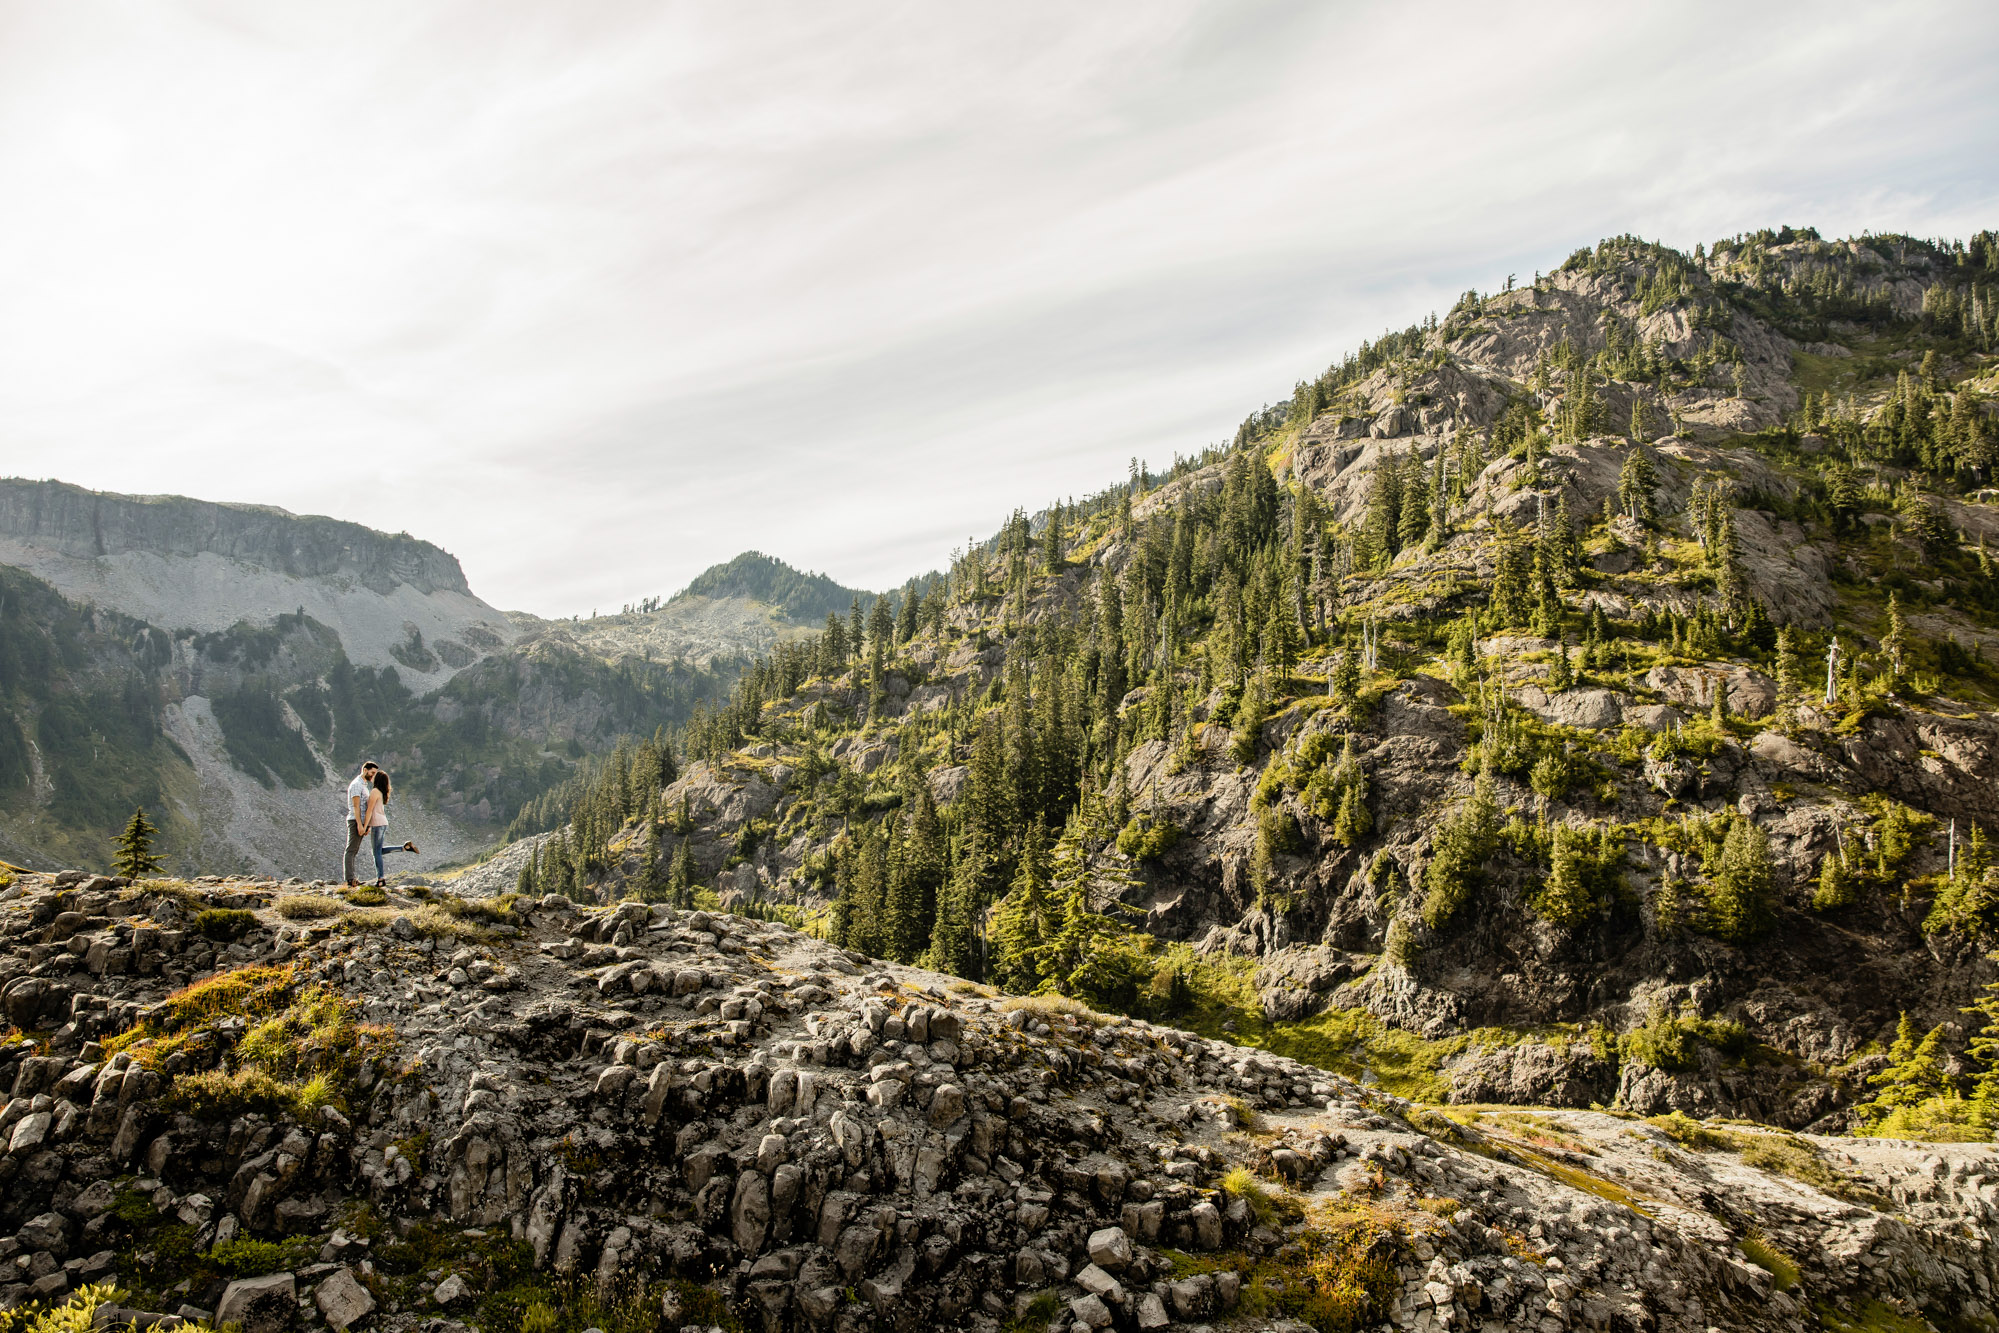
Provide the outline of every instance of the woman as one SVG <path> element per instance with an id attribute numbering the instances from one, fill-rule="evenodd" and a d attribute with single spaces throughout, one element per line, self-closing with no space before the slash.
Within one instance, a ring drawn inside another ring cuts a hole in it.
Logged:
<path id="1" fill-rule="evenodd" d="M 390 799 L 391 785 L 389 775 L 385 770 L 377 769 L 369 797 L 365 821 L 377 870 L 376 887 L 386 887 L 384 857 L 399 851 L 415 854 L 420 850 L 413 841 L 406 841 L 400 848 L 384 846 L 387 826 L 386 807 Z"/>

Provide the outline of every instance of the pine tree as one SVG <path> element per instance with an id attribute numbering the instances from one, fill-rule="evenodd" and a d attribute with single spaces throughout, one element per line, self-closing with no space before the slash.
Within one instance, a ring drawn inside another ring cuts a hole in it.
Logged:
<path id="1" fill-rule="evenodd" d="M 1401 501 L 1397 520 L 1396 541 L 1398 550 L 1414 549 L 1423 541 L 1431 525 L 1429 499 L 1420 463 L 1413 453 L 1407 456 L 1407 463 L 1399 489 Z"/>
<path id="2" fill-rule="evenodd" d="M 1731 821 L 1720 852 L 1718 868 L 1710 875 L 1707 910 L 1710 932 L 1731 943 L 1745 943 L 1766 931 L 1772 923 L 1773 870 L 1770 846 L 1765 831 L 1749 819 L 1737 817 Z"/>
<path id="3" fill-rule="evenodd" d="M 665 868 L 660 857 L 660 849 L 664 828 L 663 824 L 649 817 L 647 821 L 649 834 L 638 879 L 638 896 L 642 901 L 651 902 L 662 901 L 665 888 Z"/>
<path id="4" fill-rule="evenodd" d="M 1439 929 L 1456 915 L 1484 874 L 1484 866 L 1491 853 L 1497 830 L 1498 805 L 1489 764 L 1477 778 L 1471 797 L 1439 826 L 1432 843 L 1432 857 L 1424 871 L 1425 899 L 1420 910 L 1424 921 L 1433 931 Z"/>
<path id="5" fill-rule="evenodd" d="M 1550 561 L 1555 584 L 1563 588 L 1573 588 L 1579 583 L 1581 563 L 1581 544 L 1569 506 L 1567 493 L 1565 489 L 1559 494 L 1554 512 L 1551 517 L 1544 545 L 1545 558 Z"/>
<path id="6" fill-rule="evenodd" d="M 1045 954 L 1052 941 L 1056 925 L 1048 895 L 1048 871 L 1043 830 L 1039 823 L 1029 824 L 1012 887 L 1001 903 L 995 920 L 993 971 L 1001 987 L 1024 994 L 1037 988 L 1044 976 Z"/>
<path id="7" fill-rule="evenodd" d="M 1842 845 L 1823 856 L 1811 903 L 1813 910 L 1822 912 L 1836 910 L 1853 905 L 1858 900 L 1861 884 L 1858 876 L 1849 865 Z"/>
<path id="8" fill-rule="evenodd" d="M 1522 627 L 1530 623 L 1533 615 L 1532 601 L 1533 561 L 1530 546 L 1507 531 L 1502 522 L 1496 533 L 1496 568 L 1490 596 L 1490 605 L 1499 624 L 1506 627 Z"/>
<path id="9" fill-rule="evenodd" d="M 1979 998 L 1961 1012 L 1980 1015 L 1987 1021 L 1967 1044 L 1966 1056 L 1983 1067 L 1975 1086 L 1973 1100 L 1987 1128 L 1999 1127 L 1999 981 L 1988 985 Z"/>
<path id="10" fill-rule="evenodd" d="M 1268 697 L 1261 673 L 1254 674 L 1235 711 L 1230 754 L 1240 766 L 1254 762 L 1262 727 L 1268 711 Z"/>
<path id="11" fill-rule="evenodd" d="M 1620 506 L 1629 518 L 1644 523 L 1651 523 L 1656 517 L 1656 471 L 1645 448 L 1635 444 L 1628 452 L 1620 472 L 1618 498 Z"/>
<path id="12" fill-rule="evenodd" d="M 1869 1084 L 1882 1090 L 1865 1109 L 1875 1119 L 1897 1108 L 1913 1108 L 1946 1092 L 1949 1083 L 1943 1067 L 1942 1026 L 1933 1027 L 1922 1039 L 1916 1038 L 1913 1025 L 1907 1013 L 1903 1011 L 1898 1022 L 1897 1036 L 1889 1051 L 1887 1067 L 1869 1078 Z"/>
<path id="13" fill-rule="evenodd" d="M 1890 661 L 1893 679 L 1899 683 L 1904 674 L 1904 655 L 1907 645 L 1907 628 L 1900 608 L 1898 593 L 1891 588 L 1887 606 L 1887 631 L 1881 641 L 1882 651 Z"/>
<path id="14" fill-rule="evenodd" d="M 1560 826 L 1555 831 L 1550 874 L 1534 903 L 1534 911 L 1545 920 L 1566 927 L 1573 927 L 1585 921 L 1595 911 L 1595 901 L 1589 883 L 1594 865 L 1586 835 L 1567 826 Z"/>
<path id="15" fill-rule="evenodd" d="M 668 900 L 679 908 L 686 909 L 693 907 L 696 870 L 688 840 L 683 837 L 676 847 L 670 863 L 667 881 Z"/>
<path id="16" fill-rule="evenodd" d="M 1548 563 L 1537 554 L 1534 558 L 1534 603 L 1533 628 L 1537 637 L 1554 638 L 1560 634 L 1564 612 L 1564 606 Z"/>
<path id="17" fill-rule="evenodd" d="M 1577 682 L 1571 664 L 1566 635 L 1562 635 L 1558 643 L 1556 659 L 1551 668 L 1548 687 L 1550 692 L 1559 693 L 1573 688 Z"/>
<path id="18" fill-rule="evenodd" d="M 120 876 L 135 880 L 156 874 L 162 869 L 162 859 L 153 851 L 153 842 L 158 830 L 147 820 L 143 808 L 136 808 L 131 818 L 115 841 L 117 849 L 113 863 L 115 871 Z"/>
<path id="19" fill-rule="evenodd" d="M 1779 627 L 1777 635 L 1775 666 L 1775 680 L 1780 701 L 1795 699 L 1803 690 L 1800 661 L 1796 652 L 1793 635 L 1789 626 Z"/>
<path id="20" fill-rule="evenodd" d="M 1350 633 L 1345 645 L 1336 657 L 1330 681 L 1330 692 L 1337 707 L 1351 718 L 1358 704 L 1359 693 L 1363 677 L 1359 651 Z"/>
<path id="21" fill-rule="evenodd" d="M 939 893 L 937 909 L 928 948 L 923 957 L 922 967 L 975 981 L 981 980 L 982 972 L 976 923 L 983 889 L 982 852 L 968 849 L 960 853 L 950 878 Z"/>

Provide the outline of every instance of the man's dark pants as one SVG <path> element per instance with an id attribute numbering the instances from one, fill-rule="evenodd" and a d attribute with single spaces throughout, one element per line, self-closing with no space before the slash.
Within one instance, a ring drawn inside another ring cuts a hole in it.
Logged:
<path id="1" fill-rule="evenodd" d="M 347 839 L 343 865 L 343 882 L 351 884 L 356 882 L 357 858 L 363 842 L 363 834 L 356 820 L 351 818 L 346 822 Z"/>

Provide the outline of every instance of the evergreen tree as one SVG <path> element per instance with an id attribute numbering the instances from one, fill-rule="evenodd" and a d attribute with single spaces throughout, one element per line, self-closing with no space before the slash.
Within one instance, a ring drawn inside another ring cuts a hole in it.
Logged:
<path id="1" fill-rule="evenodd" d="M 1559 492 L 1554 512 L 1551 518 L 1546 547 L 1547 557 L 1552 567 L 1551 571 L 1558 588 L 1572 588 L 1579 584 L 1582 550 L 1577 528 L 1570 511 L 1567 491 Z"/>
<path id="2" fill-rule="evenodd" d="M 977 926 L 983 889 L 982 851 L 968 848 L 960 853 L 950 879 L 939 893 L 937 909 L 928 948 L 921 963 L 926 968 L 976 981 L 981 979 L 982 971 Z"/>
<path id="3" fill-rule="evenodd" d="M 1253 676 L 1236 708 L 1230 754 L 1240 766 L 1253 762 L 1257 751 L 1261 729 L 1268 711 L 1268 698 L 1261 673 Z"/>
<path id="4" fill-rule="evenodd" d="M 877 958 L 885 956 L 888 937 L 885 927 L 887 884 L 887 840 L 878 826 L 865 827 L 853 846 L 851 878 L 846 887 L 849 904 L 843 947 Z"/>
<path id="5" fill-rule="evenodd" d="M 1497 833 L 1498 806 L 1489 765 L 1478 777 L 1471 797 L 1440 825 L 1432 841 L 1431 858 L 1424 871 L 1425 898 L 1421 909 L 1423 920 L 1432 930 L 1440 929 L 1457 913 L 1484 875 L 1484 866 L 1491 854 Z"/>
<path id="6" fill-rule="evenodd" d="M 1945 1093 L 1949 1085 L 1943 1066 L 1942 1026 L 1938 1025 L 1918 1040 L 1908 1013 L 1902 1012 L 1898 1024 L 1897 1036 L 1889 1051 L 1887 1067 L 1869 1078 L 1870 1085 L 1882 1089 L 1865 1110 L 1873 1120 L 1899 1108 L 1914 1108 Z"/>
<path id="7" fill-rule="evenodd" d="M 668 900 L 676 906 L 684 910 L 693 907 L 696 870 L 688 840 L 683 837 L 677 844 L 670 863 L 666 884 Z"/>
<path id="8" fill-rule="evenodd" d="M 1398 550 L 1414 549 L 1423 541 L 1431 525 L 1429 500 L 1420 463 L 1412 452 L 1407 457 L 1407 464 L 1399 486 L 1400 504 L 1397 518 L 1396 545 Z"/>
<path id="9" fill-rule="evenodd" d="M 1502 520 L 1495 534 L 1496 566 L 1489 603 L 1500 626 L 1521 627 L 1529 624 L 1533 615 L 1532 601 L 1533 561 L 1530 546 L 1507 531 Z"/>
<path id="10" fill-rule="evenodd" d="M 1330 683 L 1331 694 L 1337 707 L 1351 718 L 1357 706 L 1362 679 L 1362 672 L 1359 650 L 1350 634 L 1335 660 Z"/>
<path id="11" fill-rule="evenodd" d="M 1890 662 L 1893 679 L 1899 683 L 1904 674 L 1904 655 L 1907 645 L 1907 633 L 1906 624 L 1901 611 L 1897 592 L 1891 588 L 1887 606 L 1887 630 L 1881 641 L 1881 650 Z"/>
<path id="12" fill-rule="evenodd" d="M 1000 986 L 1022 994 L 1035 990 L 1043 979 L 1046 952 L 1052 942 L 1056 927 L 1048 892 L 1049 886 L 1045 836 L 1039 823 L 1028 825 L 1012 887 L 1001 903 L 995 920 L 993 971 Z"/>
<path id="13" fill-rule="evenodd" d="M 1793 700 L 1802 692 L 1803 686 L 1800 662 L 1789 625 L 1778 628 L 1775 664 L 1775 680 L 1780 700 Z"/>
<path id="14" fill-rule="evenodd" d="M 664 831 L 664 824 L 651 817 L 649 812 L 647 821 L 649 834 L 638 878 L 638 896 L 642 901 L 655 902 L 663 900 L 666 887 L 666 866 L 661 862 L 660 847 Z"/>
<path id="15" fill-rule="evenodd" d="M 143 808 L 136 808 L 132 816 L 115 841 L 117 849 L 113 862 L 114 869 L 119 876 L 135 880 L 157 874 L 162 868 L 162 859 L 153 851 L 153 841 L 157 833 L 156 827 L 147 820 Z"/>
<path id="16" fill-rule="evenodd" d="M 1548 563 L 1537 554 L 1534 558 L 1534 600 L 1533 629 L 1538 638 L 1555 638 L 1561 634 L 1564 606 Z"/>
<path id="17" fill-rule="evenodd" d="M 1542 918 L 1561 926 L 1573 927 L 1588 919 L 1595 909 L 1595 900 L 1590 887 L 1594 863 L 1586 834 L 1565 825 L 1557 827 L 1554 834 L 1551 871 L 1542 889 L 1534 901 L 1534 910 Z"/>
<path id="18" fill-rule="evenodd" d="M 1961 1012 L 1982 1016 L 1986 1022 L 1967 1044 L 1966 1054 L 1969 1059 L 1984 1067 L 1976 1082 L 1973 1099 L 1987 1128 L 1999 1127 L 1999 981 L 1988 985 L 1979 998 Z"/>
<path id="19" fill-rule="evenodd" d="M 1649 524 L 1656 519 L 1656 471 L 1647 451 L 1642 445 L 1634 445 L 1628 452 L 1620 472 L 1618 503 L 1630 519 Z"/>
<path id="20" fill-rule="evenodd" d="M 1566 635 L 1562 635 L 1558 642 L 1556 659 L 1551 668 L 1548 687 L 1551 692 L 1559 693 L 1575 687 L 1576 679 L 1571 664 Z"/>
<path id="21" fill-rule="evenodd" d="M 1768 837 L 1763 829 L 1747 818 L 1732 819 L 1720 850 L 1719 865 L 1710 876 L 1707 909 L 1709 928 L 1716 937 L 1734 943 L 1744 943 L 1765 932 L 1773 922 L 1773 869 Z"/>

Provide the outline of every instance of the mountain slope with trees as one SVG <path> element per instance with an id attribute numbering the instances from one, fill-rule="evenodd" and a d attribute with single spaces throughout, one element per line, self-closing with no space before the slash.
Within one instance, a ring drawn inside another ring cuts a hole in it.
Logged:
<path id="1" fill-rule="evenodd" d="M 1999 821 L 1999 604 L 1990 570 L 1999 245 L 1875 237 L 1832 242 L 1787 227 L 1680 252 L 1624 236 L 1365 346 L 1246 420 L 1232 441 L 1003 530 L 912 595 L 774 648 L 684 729 L 678 754 L 627 750 L 574 798 L 567 827 L 495 861 L 522 889 L 696 900 L 813 921 L 847 947 L 1006 985 L 1211 1028 L 1440 1099 L 1624 1106 L 1838 1126 L 1899 1114 L 1942 1136 L 1990 1134 L 1992 1031 L 1978 1013 L 1999 906 L 1986 835 Z M 1911 1109 L 1878 1099 L 1883 1078 L 1930 1090 Z"/>

